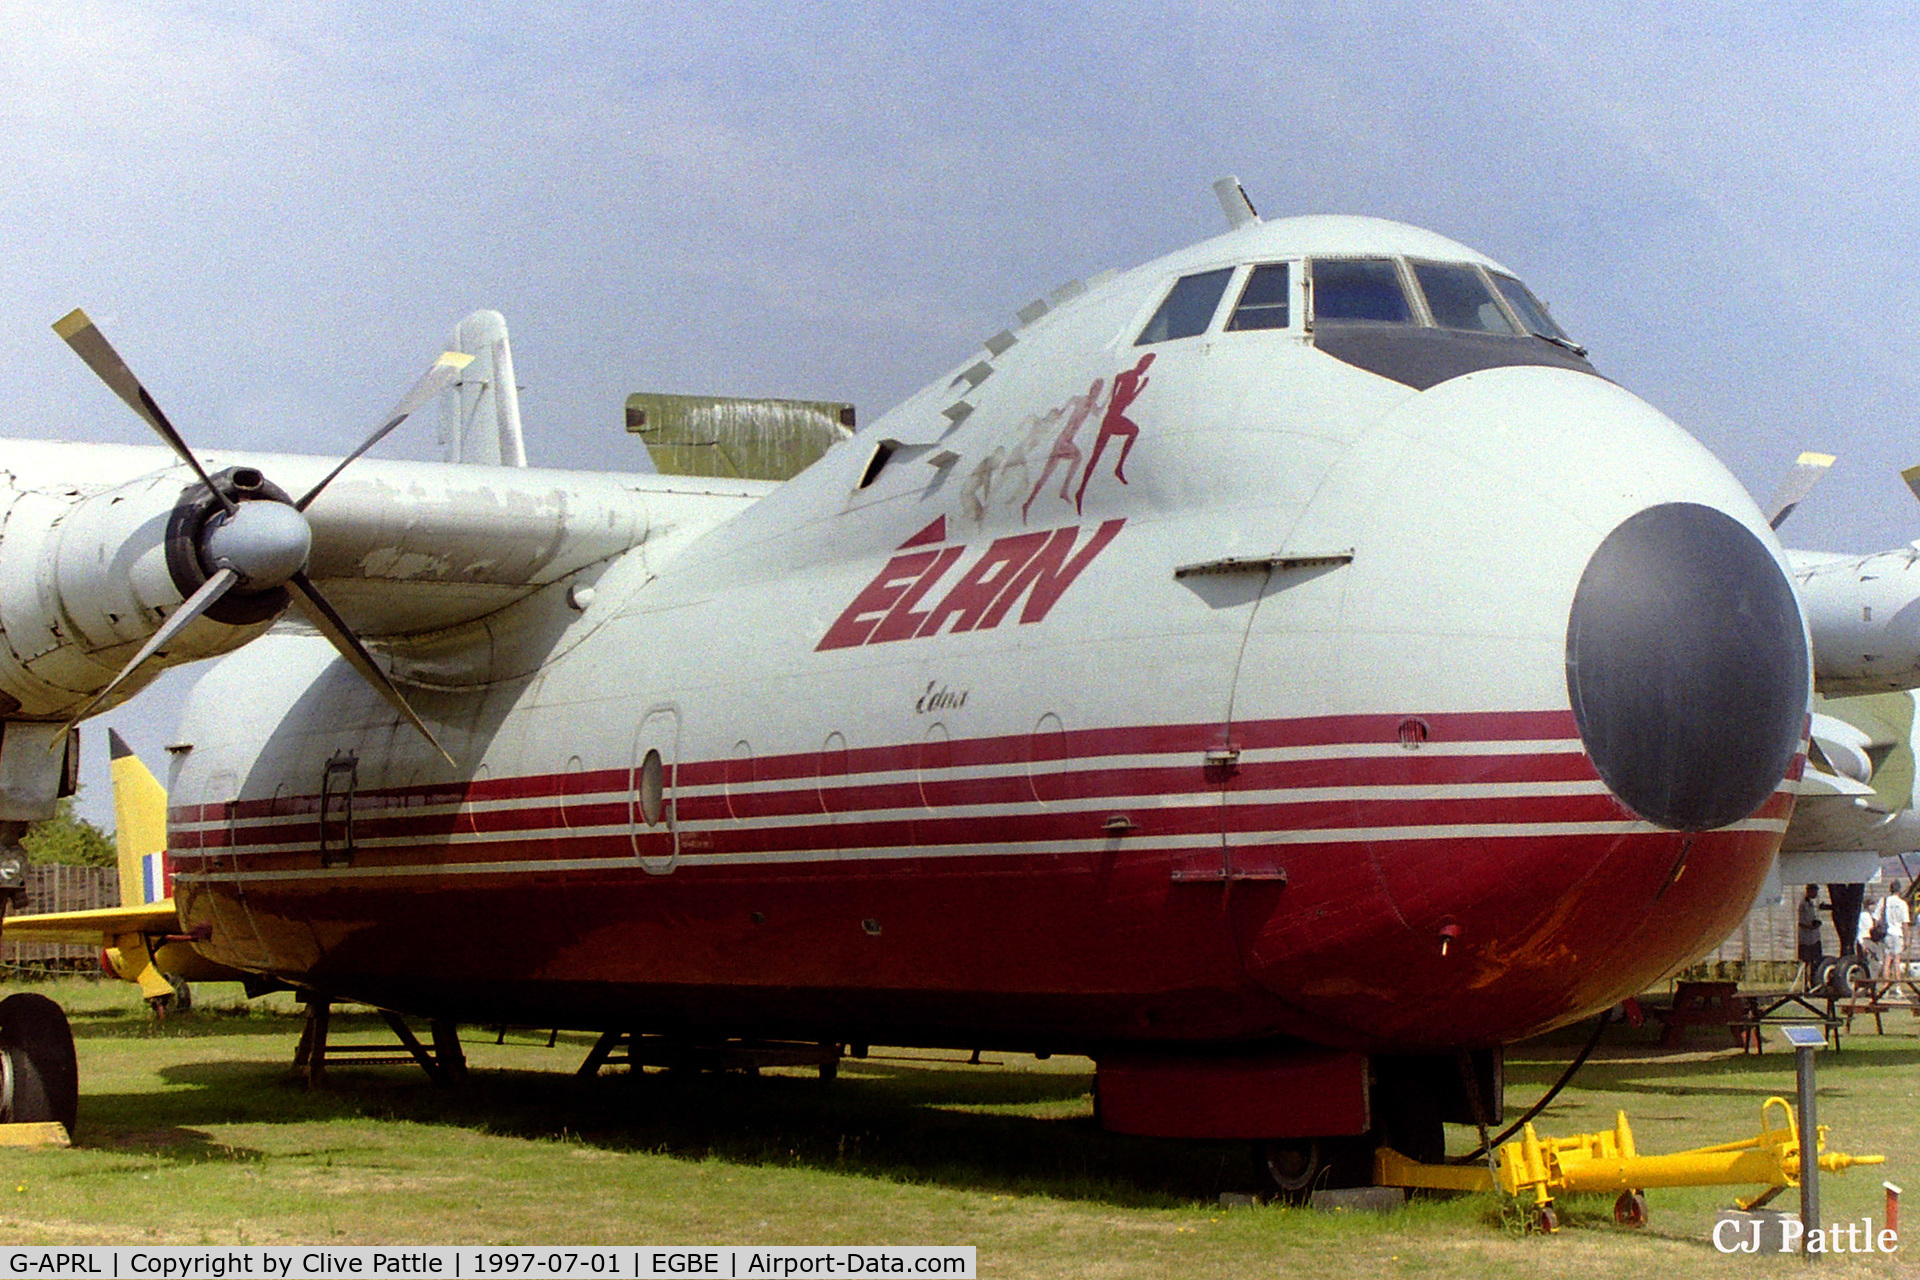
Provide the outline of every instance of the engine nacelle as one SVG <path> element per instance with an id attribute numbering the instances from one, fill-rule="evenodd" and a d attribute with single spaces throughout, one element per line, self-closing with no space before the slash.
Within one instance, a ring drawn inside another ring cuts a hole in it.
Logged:
<path id="1" fill-rule="evenodd" d="M 1822 694 L 1837 696 L 1920 687 L 1920 543 L 1864 556 L 1789 551 L 1795 580 L 1812 634 L 1816 685 Z"/>
<path id="2" fill-rule="evenodd" d="M 0 559 L 10 570 L 0 576 L 0 717 L 10 720 L 58 720 L 71 715 L 103 688 L 209 574 L 201 549 L 208 521 L 225 508 L 198 482 L 183 488 L 177 474 L 155 473 L 92 492 L 54 491 L 18 479 L 0 491 Z M 123 700 L 168 666 L 226 653 L 262 633 L 287 606 L 285 591 L 232 595 L 187 629 L 114 694 Z M 236 501 L 285 499 L 254 473 L 240 467 L 214 478 Z"/>

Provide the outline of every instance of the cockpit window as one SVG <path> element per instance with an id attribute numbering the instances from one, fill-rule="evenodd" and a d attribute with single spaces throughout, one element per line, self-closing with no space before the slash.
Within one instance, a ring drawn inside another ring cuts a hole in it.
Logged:
<path id="1" fill-rule="evenodd" d="M 1414 318 L 1393 259 L 1384 258 L 1356 258 L 1352 259 L 1317 259 L 1312 264 L 1313 314 L 1316 320 L 1348 320 L 1411 324 Z"/>
<path id="2" fill-rule="evenodd" d="M 1521 282 L 1510 276 L 1492 272 L 1492 278 L 1501 295 L 1518 316 L 1523 326 L 1530 332 L 1557 342 L 1570 345 L 1568 337 L 1551 318 L 1546 309 Z"/>
<path id="3" fill-rule="evenodd" d="M 1447 264 L 1415 261 L 1411 265 L 1435 324 L 1442 328 L 1511 335 L 1516 331 L 1476 268 L 1463 264 Z"/>
<path id="4" fill-rule="evenodd" d="M 1229 331 L 1272 329 L 1286 329 L 1289 325 L 1290 278 L 1289 263 L 1259 265 L 1253 269 L 1226 326 Z"/>
<path id="5" fill-rule="evenodd" d="M 1207 331 L 1232 273 L 1232 268 L 1221 269 L 1183 277 L 1177 281 L 1137 339 L 1135 345 L 1143 345 L 1198 335 Z"/>

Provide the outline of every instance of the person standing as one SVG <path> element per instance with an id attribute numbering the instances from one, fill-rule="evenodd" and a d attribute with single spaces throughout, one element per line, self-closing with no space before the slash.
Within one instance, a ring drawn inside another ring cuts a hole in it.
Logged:
<path id="1" fill-rule="evenodd" d="M 1911 918 L 1911 911 L 1905 895 L 1906 885 L 1895 880 L 1881 906 L 1882 921 L 1885 928 L 1885 936 L 1882 941 L 1883 953 L 1880 976 L 1889 979 L 1904 978 L 1905 937 Z"/>
<path id="2" fill-rule="evenodd" d="M 1853 951 L 1868 974 L 1877 974 L 1881 966 L 1882 944 L 1884 937 L 1884 921 L 1882 905 L 1877 903 L 1874 907 L 1860 912 L 1856 927 Z"/>
<path id="3" fill-rule="evenodd" d="M 1822 931 L 1818 899 L 1818 885 L 1810 884 L 1805 887 L 1804 894 L 1798 905 L 1797 945 L 1799 958 L 1807 967 L 1807 972 L 1810 976 L 1824 957 Z"/>

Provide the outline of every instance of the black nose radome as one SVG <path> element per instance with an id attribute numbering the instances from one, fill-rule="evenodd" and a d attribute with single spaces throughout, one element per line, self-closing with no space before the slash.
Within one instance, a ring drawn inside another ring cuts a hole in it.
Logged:
<path id="1" fill-rule="evenodd" d="M 1810 661 L 1793 587 L 1760 540 L 1728 515 L 1700 504 L 1670 503 L 1643 510 L 1618 526 L 1592 555 L 1577 589 L 1568 626 L 1566 669 L 1571 705 L 1587 751 L 1610 790 L 1639 816 L 1673 830 L 1705 830 L 1727 825 L 1751 815 L 1779 785 L 1798 748 L 1808 706 Z"/>

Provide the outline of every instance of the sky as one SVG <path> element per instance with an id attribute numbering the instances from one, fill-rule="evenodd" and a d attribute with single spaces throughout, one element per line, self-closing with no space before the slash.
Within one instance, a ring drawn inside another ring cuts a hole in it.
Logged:
<path id="1" fill-rule="evenodd" d="M 0 0 L 0 366 L 9 373 L 0 437 L 146 442 L 144 430 L 49 332 L 53 319 L 85 305 L 195 444 L 338 454 L 370 430 L 473 308 L 500 309 L 512 328 L 530 461 L 558 467 L 645 467 L 620 411 L 632 390 L 853 400 L 867 421 L 970 353 L 1023 303 L 1065 281 L 1139 263 L 1225 229 L 1209 183 L 1235 173 L 1263 214 L 1356 213 L 1406 220 L 1464 241 L 1518 271 L 1606 373 L 1687 426 L 1763 500 L 1802 448 L 1840 455 L 1831 475 L 1781 532 L 1790 545 L 1865 552 L 1920 538 L 1920 508 L 1898 474 L 1919 459 L 1920 274 L 1903 258 L 1920 203 L 1920 29 L 1905 6 L 1839 3 L 1566 5 L 1509 0 L 1417 4 L 1199 0 L 1126 4 L 539 4 L 304 1 Z M 83 811 L 108 815 L 103 727 L 116 725 L 158 772 L 188 677 L 179 673 L 89 726 Z M 386 457 L 436 457 L 431 414 L 381 446 Z"/>

